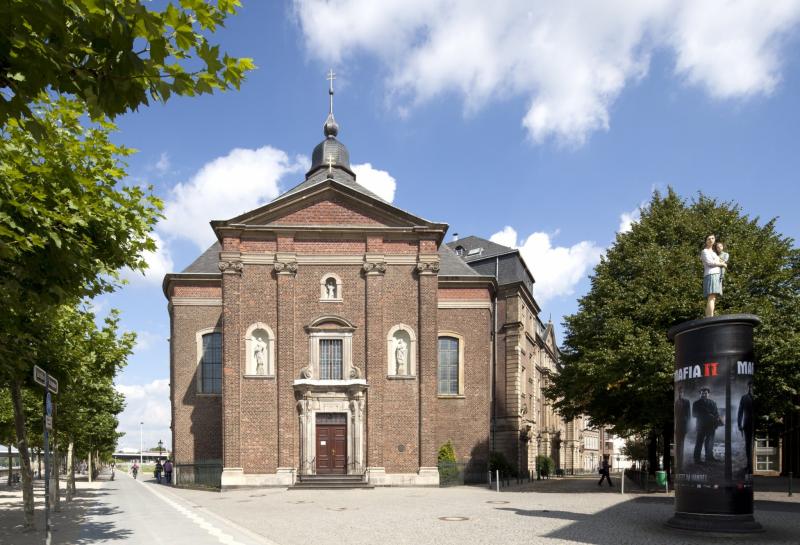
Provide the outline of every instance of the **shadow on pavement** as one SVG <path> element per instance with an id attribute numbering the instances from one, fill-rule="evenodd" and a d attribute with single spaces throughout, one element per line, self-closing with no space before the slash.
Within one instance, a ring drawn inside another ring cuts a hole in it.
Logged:
<path id="1" fill-rule="evenodd" d="M 66 502 L 62 495 L 60 512 L 51 511 L 52 545 L 88 545 L 93 543 L 123 541 L 131 537 L 131 530 L 117 528 L 113 521 L 106 522 L 97 518 L 121 514 L 117 507 L 102 502 L 97 498 L 108 495 L 106 491 L 85 489 L 78 492 L 71 502 Z M 21 501 L 0 506 L 0 543 L 12 543 L 16 545 L 39 545 L 44 542 L 45 532 L 44 508 L 40 489 L 36 491 L 35 531 L 24 531 L 24 516 Z"/>
<path id="2" fill-rule="evenodd" d="M 496 508 L 500 510 L 513 512 L 521 516 L 563 520 L 572 522 L 544 536 L 572 542 L 596 545 L 619 545 L 629 543 L 652 543 L 656 544 L 679 543 L 689 545 L 696 544 L 726 543 L 731 541 L 731 537 L 726 537 L 678 532 L 664 527 L 664 522 L 673 515 L 673 499 L 664 497 L 636 497 L 592 514 L 543 509 L 529 510 L 509 508 Z M 765 527 L 766 533 L 734 538 L 736 542 L 756 545 L 800 543 L 800 530 L 797 526 L 795 517 L 787 517 L 776 512 L 800 513 L 800 504 L 774 501 L 756 501 L 756 517 Z"/>

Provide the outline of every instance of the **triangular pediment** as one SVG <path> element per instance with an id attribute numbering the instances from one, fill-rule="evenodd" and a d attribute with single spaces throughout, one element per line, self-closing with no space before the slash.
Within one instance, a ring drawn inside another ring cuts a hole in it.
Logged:
<path id="1" fill-rule="evenodd" d="M 259 208 L 223 222 L 211 222 L 214 226 L 292 227 L 312 227 L 316 226 L 333 227 L 413 227 L 417 226 L 436 227 L 440 226 L 406 212 L 386 202 L 343 185 L 333 180 L 327 180 L 306 189 L 283 196 Z"/>

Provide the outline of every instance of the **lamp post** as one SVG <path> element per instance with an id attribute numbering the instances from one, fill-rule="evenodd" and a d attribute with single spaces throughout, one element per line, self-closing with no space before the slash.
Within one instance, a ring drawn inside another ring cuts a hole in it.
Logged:
<path id="1" fill-rule="evenodd" d="M 618 452 L 616 454 L 616 461 L 618 470 L 621 472 L 620 464 L 619 459 L 620 461 L 620 456 Z"/>
<path id="2" fill-rule="evenodd" d="M 541 473 L 539 465 L 540 463 L 541 440 L 542 439 L 541 434 L 542 433 L 538 433 L 536 438 L 537 440 L 537 453 L 536 462 L 537 480 L 541 480 Z"/>
<path id="3" fill-rule="evenodd" d="M 143 437 L 142 430 L 143 422 L 140 422 L 140 463 L 139 465 L 141 470 L 143 463 Z"/>

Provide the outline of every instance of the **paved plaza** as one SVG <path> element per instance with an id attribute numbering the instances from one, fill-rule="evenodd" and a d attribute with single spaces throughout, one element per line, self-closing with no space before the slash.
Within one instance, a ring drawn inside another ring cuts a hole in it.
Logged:
<path id="1" fill-rule="evenodd" d="M 377 544 L 583 544 L 606 545 L 641 544 L 700 544 L 731 543 L 731 537 L 696 536 L 668 530 L 662 524 L 673 512 L 673 498 L 663 493 L 620 493 L 616 487 L 598 487 L 593 476 L 558 479 L 515 485 L 496 492 L 483 487 L 421 488 L 378 488 L 371 490 L 315 491 L 294 491 L 283 489 L 257 489 L 216 492 L 168 488 L 152 481 L 138 482 L 123 474 L 113 482 L 79 483 L 79 498 L 55 517 L 54 544 L 82 544 L 105 543 L 190 545 L 304 545 L 315 543 Z M 756 515 L 767 531 L 763 534 L 736 538 L 735 542 L 763 545 L 800 543 L 800 499 L 777 490 L 757 492 Z M 21 511 L 11 503 L 13 492 L 5 492 L 0 513 L 0 543 L 19 545 L 42 543 L 41 533 L 20 534 Z"/>

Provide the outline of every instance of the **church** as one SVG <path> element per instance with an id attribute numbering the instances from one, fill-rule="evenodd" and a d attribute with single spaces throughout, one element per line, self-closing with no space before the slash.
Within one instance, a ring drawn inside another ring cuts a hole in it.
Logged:
<path id="1" fill-rule="evenodd" d="M 303 181 L 265 205 L 232 218 L 209 222 L 218 240 L 182 272 L 167 274 L 162 283 L 170 315 L 170 387 L 175 467 L 189 476 L 200 467 L 221 466 L 221 487 L 293 486 L 334 474 L 373 486 L 438 486 L 437 458 L 440 447 L 450 441 L 468 481 L 485 480 L 491 451 L 498 449 L 493 430 L 497 402 L 493 391 L 504 389 L 503 404 L 514 416 L 503 420 L 503 449 L 519 468 L 532 467 L 527 453 L 534 437 L 534 383 L 525 388 L 526 375 L 515 358 L 513 373 L 503 362 L 503 382 L 497 381 L 498 353 L 513 353 L 519 334 L 504 325 L 503 346 L 497 346 L 498 276 L 473 266 L 444 240 L 448 224 L 424 219 L 390 204 L 357 183 L 333 113 L 333 90 L 331 85 L 329 114 L 324 124 L 324 139 L 313 150 L 311 166 Z M 526 310 L 527 329 L 550 337 L 540 344 L 553 355 L 558 352 L 551 332 Z M 539 310 L 532 298 L 533 277 L 529 275 L 525 308 Z M 513 309 L 515 325 L 521 311 L 518 305 Z M 531 347 L 538 340 L 528 332 Z"/>

